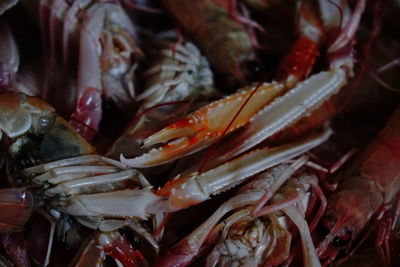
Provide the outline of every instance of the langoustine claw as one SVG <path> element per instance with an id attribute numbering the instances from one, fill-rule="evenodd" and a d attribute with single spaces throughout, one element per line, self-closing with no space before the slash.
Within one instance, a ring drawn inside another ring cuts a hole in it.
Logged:
<path id="1" fill-rule="evenodd" d="M 127 160 L 121 155 L 121 160 L 132 167 L 146 167 L 161 164 L 195 152 L 215 142 L 223 134 L 229 133 L 241 126 L 245 126 L 243 131 L 233 137 L 212 153 L 213 161 L 204 169 L 209 169 L 238 155 L 257 145 L 269 137 L 287 128 L 320 106 L 338 92 L 346 85 L 348 77 L 352 75 L 353 61 L 351 48 L 353 44 L 349 36 L 336 50 L 330 50 L 330 66 L 329 70 L 314 75 L 302 82 L 297 82 L 309 74 L 309 70 L 301 74 L 290 72 L 281 75 L 283 83 L 262 84 L 247 91 L 247 95 L 241 92 L 211 104 L 193 113 L 186 118 L 168 126 L 145 140 L 143 145 L 152 145 L 165 142 L 172 139 L 173 141 L 137 158 Z M 364 1 L 360 0 L 352 17 L 347 17 L 343 25 L 338 25 L 336 14 L 325 10 L 326 3 L 321 3 L 321 7 L 327 14 L 323 13 L 325 27 L 339 29 L 350 23 L 357 26 L 364 7 Z M 289 65 L 290 70 L 299 68 L 298 64 L 301 60 L 288 60 L 285 64 Z M 275 88 L 276 92 L 264 95 L 267 88 Z M 306 49 L 301 47 L 295 47 L 294 54 L 302 52 L 297 50 Z M 316 58 L 307 63 L 310 69 Z"/>
<path id="2" fill-rule="evenodd" d="M 126 159 L 121 155 L 121 161 L 133 167 L 146 167 L 156 165 L 173 160 L 183 155 L 192 153 L 213 143 L 219 138 L 237 113 L 239 114 L 235 119 L 233 125 L 229 127 L 228 133 L 250 121 L 250 125 L 242 132 L 234 136 L 234 147 L 229 141 L 226 147 L 230 148 L 229 154 L 224 154 L 224 160 L 228 159 L 243 152 L 283 129 L 306 114 L 339 90 L 345 83 L 345 73 L 340 69 L 336 71 L 323 72 L 312 77 L 305 81 L 300 83 L 286 94 L 272 101 L 284 91 L 284 86 L 277 83 L 256 86 L 251 89 L 226 98 L 202 108 L 183 119 L 169 126 L 145 140 L 145 144 L 151 145 L 155 143 L 178 138 L 170 143 L 152 150 L 148 153 L 134 159 Z M 224 161 L 217 158 L 212 164 L 217 164 Z M 253 92 L 255 93 L 246 104 L 246 99 Z M 259 133 L 252 136 L 248 133 Z M 273 102 L 264 107 L 265 103 Z M 245 106 L 241 112 L 241 105 Z"/>
<path id="3" fill-rule="evenodd" d="M 121 161 L 130 166 L 135 167 L 149 167 L 171 161 L 181 157 L 195 152 L 210 145 L 223 135 L 225 129 L 229 126 L 227 134 L 242 126 L 259 110 L 277 96 L 281 94 L 283 90 L 283 86 L 275 83 L 251 86 L 236 94 L 212 103 L 200 109 L 154 134 L 144 140 L 144 146 L 150 146 L 159 143 L 170 142 L 158 148 L 150 150 L 147 154 L 131 159 L 127 159 L 121 154 Z M 242 106 L 244 107 L 236 117 L 237 112 Z M 235 118 L 234 124 L 229 125 L 231 120 Z"/>
<path id="4" fill-rule="evenodd" d="M 52 200 L 52 206 L 57 210 L 71 215 L 80 217 L 79 221 L 85 225 L 96 229 L 107 230 L 114 230 L 125 224 L 125 221 L 111 220 L 109 222 L 103 218 L 138 218 L 145 219 L 150 215 L 146 209 L 151 203 L 158 199 L 151 191 L 148 183 L 142 174 L 133 169 L 129 169 L 123 164 L 111 159 L 96 155 L 85 155 L 61 160 L 39 165 L 24 169 L 23 171 L 25 175 L 32 178 L 32 182 L 37 185 L 51 185 L 44 193 L 44 198 L 52 198 L 57 195 L 59 197 Z M 129 183 L 147 186 L 147 188 L 141 189 L 129 189 Z M 137 199 L 137 201 L 128 201 L 131 199 Z"/>
<path id="5" fill-rule="evenodd" d="M 190 175 L 181 177 L 178 175 L 175 179 L 171 180 L 163 187 L 159 189 L 156 193 L 162 196 L 168 196 L 169 207 L 172 211 L 194 205 L 206 200 L 211 196 L 225 191 L 241 183 L 253 175 L 292 158 L 300 155 L 327 140 L 331 133 L 330 129 L 326 129 L 324 132 L 312 135 L 299 141 L 287 144 L 277 147 L 271 149 L 267 147 L 250 152 L 208 171 L 199 174 L 195 172 Z"/>
<path id="6" fill-rule="evenodd" d="M 218 157 L 213 161 L 217 164 L 242 153 L 281 131 L 287 129 L 302 118 L 307 117 L 314 110 L 319 107 L 342 89 L 347 83 L 347 78 L 353 75 L 353 65 L 354 61 L 352 52 L 354 33 L 354 28 L 352 34 L 347 36 L 336 49 L 329 50 L 329 70 L 318 73 L 301 82 L 295 84 L 293 88 L 289 90 L 282 96 L 277 98 L 269 105 L 253 116 L 245 130 L 229 140 L 213 153 L 213 157 Z M 337 5 L 345 10 L 346 17 L 341 20 L 341 15 L 337 12 L 332 11 L 329 7 L 332 4 L 327 1 L 321 1 L 320 6 L 321 18 L 325 28 L 328 32 L 337 30 L 347 32 L 346 25 L 350 24 L 354 27 L 359 24 L 359 19 L 364 10 L 365 4 L 365 0 L 360 0 L 357 5 L 352 15 L 350 15 L 350 10 L 346 3 L 340 3 Z M 293 80 L 298 81 L 309 73 L 308 69 L 303 67 L 302 70 L 307 70 L 302 75 L 293 70 L 299 69 L 299 61 L 292 58 L 282 62 L 288 65 L 282 67 L 283 69 L 288 68 L 293 71 L 283 72 L 281 79 L 285 82 L 286 86 L 292 86 Z M 312 19 L 310 22 L 305 21 L 305 27 L 302 34 L 309 35 L 310 39 L 320 40 L 320 37 L 310 37 L 316 33 L 321 34 L 319 29 L 320 25 L 316 28 Z M 300 45 L 300 48 L 295 46 L 292 54 L 301 53 L 305 48 Z M 310 49 L 315 49 L 318 47 L 310 42 Z M 314 64 L 314 60 L 308 60 L 310 67 Z"/>

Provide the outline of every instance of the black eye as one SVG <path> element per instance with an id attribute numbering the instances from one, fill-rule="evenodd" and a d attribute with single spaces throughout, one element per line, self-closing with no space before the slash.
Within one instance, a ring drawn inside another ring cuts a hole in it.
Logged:
<path id="1" fill-rule="evenodd" d="M 195 72 L 193 70 L 189 70 L 186 72 L 190 75 L 191 75 Z"/>
<path id="2" fill-rule="evenodd" d="M 256 60 L 247 60 L 242 62 L 240 67 L 243 72 L 245 77 L 248 82 L 255 81 L 259 81 L 262 77 L 264 73 L 264 69 L 260 61 Z"/>
<path id="3" fill-rule="evenodd" d="M 350 230 L 346 229 L 344 229 L 341 234 L 338 235 L 333 239 L 332 244 L 337 247 L 342 247 L 346 245 L 350 242 L 352 237 L 352 233 Z"/>

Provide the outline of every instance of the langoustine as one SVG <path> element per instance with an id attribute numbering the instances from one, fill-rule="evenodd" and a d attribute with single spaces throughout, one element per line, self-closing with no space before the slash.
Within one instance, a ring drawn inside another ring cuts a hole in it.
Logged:
<path id="1" fill-rule="evenodd" d="M 43 43 L 46 48 L 45 58 L 46 64 L 46 80 L 44 88 L 40 91 L 41 96 L 55 106 L 64 118 L 70 119 L 70 124 L 85 138 L 90 141 L 98 131 L 102 115 L 102 106 L 103 98 L 116 104 L 118 108 L 125 111 L 133 105 L 135 92 L 134 83 L 134 74 L 139 61 L 144 55 L 136 44 L 137 34 L 134 25 L 118 2 L 111 2 L 99 0 L 89 1 L 77 0 L 72 2 L 56 0 L 52 1 L 38 0 L 40 22 Z"/>
<path id="2" fill-rule="evenodd" d="M 246 26 L 241 23 L 239 19 L 234 19 L 244 16 L 230 7 L 233 2 L 222 0 L 211 0 L 191 1 L 169 0 L 162 3 L 167 9 L 172 16 L 187 34 L 193 39 L 200 49 L 210 61 L 211 65 L 223 82 L 225 89 L 233 89 L 253 81 L 262 75 L 262 65 L 257 55 L 252 43 L 251 37 L 246 30 Z"/>
<path id="3" fill-rule="evenodd" d="M 345 174 L 338 188 L 328 199 L 328 203 L 325 216 L 321 221 L 321 226 L 326 234 L 323 240 L 318 247 L 318 254 L 329 263 L 335 259 L 339 251 L 353 246 L 375 215 L 379 217 L 385 212 L 385 205 L 391 206 L 394 199 L 400 188 L 398 168 L 399 160 L 397 149 L 399 145 L 399 109 L 397 109 L 387 123 L 386 127 L 381 131 L 379 135 L 365 150 L 351 167 Z"/>

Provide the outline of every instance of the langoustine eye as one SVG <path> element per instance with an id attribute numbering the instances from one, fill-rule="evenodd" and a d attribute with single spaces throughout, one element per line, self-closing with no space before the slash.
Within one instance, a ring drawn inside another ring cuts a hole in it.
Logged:
<path id="1" fill-rule="evenodd" d="M 334 237 L 332 241 L 332 245 L 339 248 L 344 246 L 348 244 L 351 241 L 352 237 L 352 231 L 346 228 L 341 228 Z M 332 232 L 333 231 L 336 224 L 336 220 L 333 216 L 327 215 L 322 218 L 320 223 L 319 230 L 320 234 L 325 236 Z"/>
<path id="2" fill-rule="evenodd" d="M 339 234 L 335 236 L 332 242 L 332 246 L 333 245 L 336 247 L 342 247 L 348 244 L 351 240 L 352 236 L 352 232 L 348 229 L 342 229 Z"/>

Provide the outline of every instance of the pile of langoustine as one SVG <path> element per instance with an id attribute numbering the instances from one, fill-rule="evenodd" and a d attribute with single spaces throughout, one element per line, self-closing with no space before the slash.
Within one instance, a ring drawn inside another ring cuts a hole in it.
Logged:
<path id="1" fill-rule="evenodd" d="M 400 171 L 400 110 L 396 110 L 400 97 L 397 93 L 400 43 L 395 38 L 399 29 L 395 18 L 400 12 L 399 1 L 333 0 L 274 1 L 258 0 L 174 0 L 152 1 L 114 0 L 5 0 L 0 3 L 0 120 L 1 153 L 0 202 L 0 266 L 250 266 L 394 266 L 400 259 Z"/>

